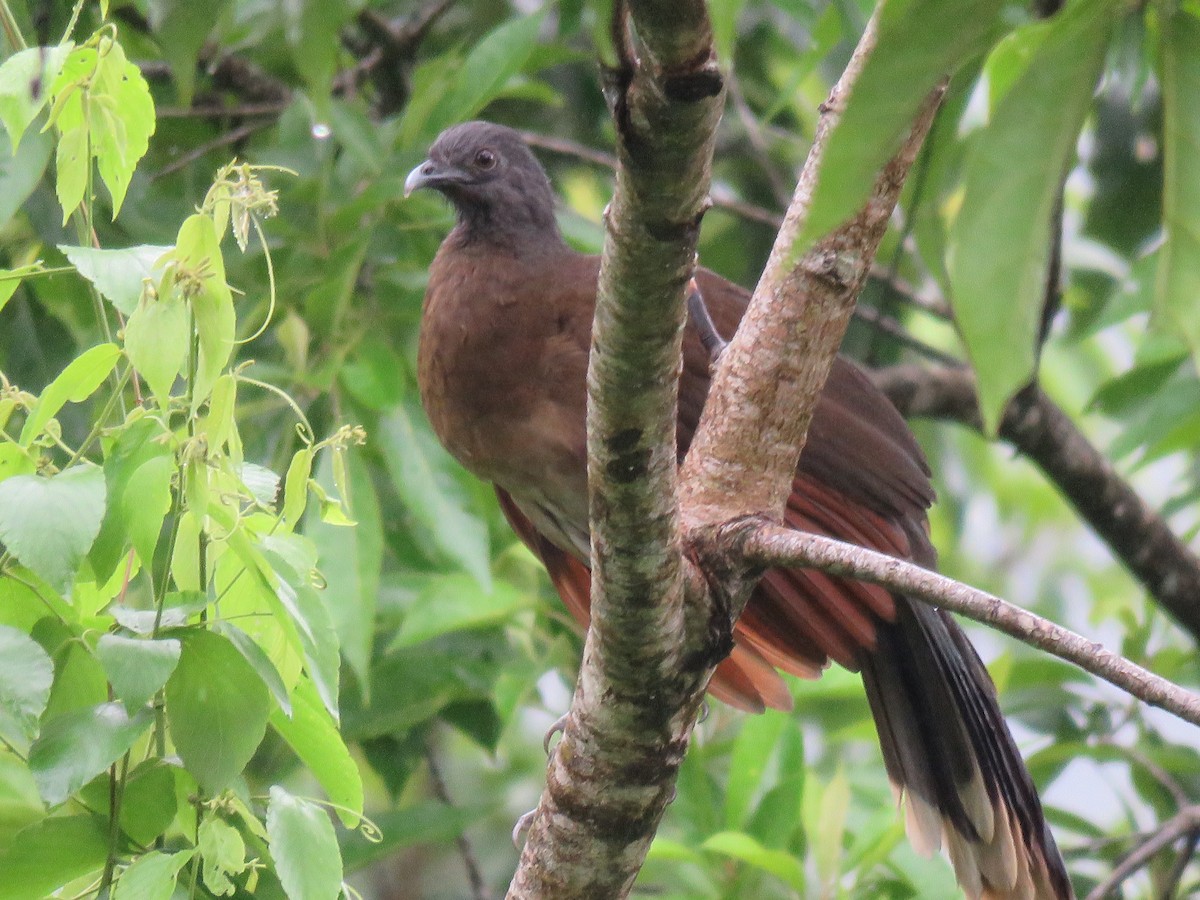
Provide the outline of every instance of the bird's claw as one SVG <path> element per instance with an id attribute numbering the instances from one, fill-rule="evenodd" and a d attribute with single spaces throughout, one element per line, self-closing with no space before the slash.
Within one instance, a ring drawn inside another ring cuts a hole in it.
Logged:
<path id="1" fill-rule="evenodd" d="M 715 366 L 728 343 L 719 333 L 710 315 L 702 293 L 694 277 L 688 283 L 687 305 L 689 316 L 698 333 L 703 346 L 710 356 L 710 366 Z"/>
<path id="2" fill-rule="evenodd" d="M 536 808 L 523 814 L 519 817 L 514 825 L 511 836 L 514 847 L 520 849 L 522 837 L 530 828 L 538 810 Z"/>
<path id="3" fill-rule="evenodd" d="M 544 750 L 548 757 L 550 753 L 550 745 L 555 734 L 564 733 L 571 713 L 569 711 L 561 716 L 549 727 L 544 736 L 543 744 Z"/>

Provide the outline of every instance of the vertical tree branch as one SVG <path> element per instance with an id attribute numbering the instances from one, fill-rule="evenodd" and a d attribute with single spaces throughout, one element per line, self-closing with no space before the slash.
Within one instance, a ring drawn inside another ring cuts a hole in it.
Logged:
<path id="1" fill-rule="evenodd" d="M 588 439 L 592 581 L 591 622 L 572 710 L 548 769 L 546 783 L 509 897 L 624 897 L 637 875 L 671 794 L 705 682 L 696 666 L 684 666 L 683 583 L 675 488 L 677 471 L 674 423 L 684 314 L 684 287 L 692 273 L 701 216 L 706 208 L 714 134 L 721 110 L 724 86 L 713 55 L 711 28 L 703 1 L 634 0 L 630 5 L 633 34 L 618 3 L 614 32 L 622 65 L 609 75 L 609 98 L 617 125 L 619 162 L 615 195 L 608 211 L 589 375 Z"/>

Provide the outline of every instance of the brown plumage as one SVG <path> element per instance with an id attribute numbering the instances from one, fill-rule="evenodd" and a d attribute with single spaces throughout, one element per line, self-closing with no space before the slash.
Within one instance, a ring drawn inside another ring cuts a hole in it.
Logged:
<path id="1" fill-rule="evenodd" d="M 472 473 L 495 484 L 504 512 L 523 541 L 542 559 L 562 599 L 579 622 L 587 624 L 589 599 L 585 422 L 585 378 L 599 262 L 566 246 L 555 223 L 553 192 L 542 168 L 513 130 L 475 121 L 445 131 L 407 182 L 407 189 L 436 188 L 454 204 L 458 221 L 431 265 L 420 340 L 419 375 L 422 400 L 435 431 L 448 450 Z M 832 660 L 861 673 L 880 738 L 888 776 L 904 805 L 909 838 L 924 853 L 946 846 L 964 891 L 971 897 L 1058 900 L 1073 896 L 1062 861 L 1043 817 L 1039 799 L 1000 712 L 987 670 L 956 623 L 943 612 L 872 586 L 807 570 L 767 571 L 735 629 L 736 648 L 718 669 L 708 689 L 713 695 L 741 709 L 790 708 L 791 698 L 776 669 L 812 679 Z M 926 510 L 934 498 L 923 453 L 900 416 L 854 364 L 839 357 L 820 399 L 785 514 L 787 523 L 931 566 L 936 558 L 927 533 Z M 709 360 L 694 327 L 688 326 L 680 386 L 678 433 L 682 456 L 698 421 L 709 385 Z M 717 329 L 729 337 L 748 303 L 748 292 L 702 269 L 695 276 Z"/>

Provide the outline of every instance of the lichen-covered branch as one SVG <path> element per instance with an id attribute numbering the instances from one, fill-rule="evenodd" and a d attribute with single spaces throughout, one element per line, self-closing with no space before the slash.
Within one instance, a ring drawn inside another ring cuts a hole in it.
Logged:
<path id="1" fill-rule="evenodd" d="M 826 572 L 869 582 L 943 608 L 989 626 L 1075 664 L 1145 702 L 1164 709 L 1200 727 L 1200 697 L 1105 649 L 1100 645 L 1002 599 L 906 561 L 837 540 L 769 524 L 755 525 L 746 521 L 728 527 L 734 534 L 747 560 L 764 567 L 814 567 Z"/>
<path id="2" fill-rule="evenodd" d="M 1137 494 L 1062 410 L 1038 387 L 1020 392 L 1006 408 L 998 434 L 1035 463 L 1149 592 L 1194 637 L 1200 641 L 1200 561 L 1170 528 L 1166 521 Z M 875 372 L 875 380 L 906 417 L 951 419 L 981 430 L 973 376 L 965 369 L 932 369 L 906 365 Z"/>
<path id="3" fill-rule="evenodd" d="M 637 875 L 671 794 L 704 687 L 703 672 L 685 664 L 684 587 L 676 499 L 677 460 L 674 426 L 686 283 L 692 274 L 701 217 L 706 208 L 714 135 L 722 106 L 723 82 L 715 61 L 705 3 L 632 0 L 628 10 L 618 2 L 613 29 L 620 62 L 607 76 L 607 95 L 617 124 L 619 161 L 615 194 L 608 210 L 589 374 L 588 440 L 592 582 L 591 620 L 579 680 L 564 734 L 551 759 L 546 783 L 509 897 L 624 897 Z"/>

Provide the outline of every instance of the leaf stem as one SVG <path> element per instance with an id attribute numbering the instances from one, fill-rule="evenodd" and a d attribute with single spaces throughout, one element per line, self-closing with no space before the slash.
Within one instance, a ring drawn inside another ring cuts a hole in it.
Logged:
<path id="1" fill-rule="evenodd" d="M 10 43 L 16 51 L 26 50 L 28 46 L 9 6 L 7 0 L 0 0 L 0 23 Z"/>

